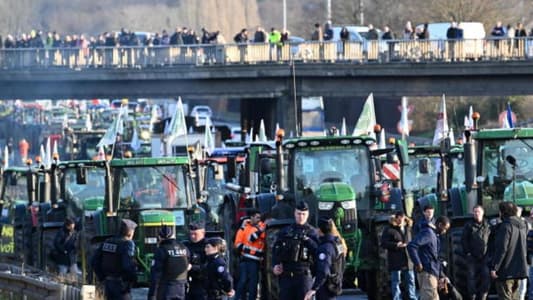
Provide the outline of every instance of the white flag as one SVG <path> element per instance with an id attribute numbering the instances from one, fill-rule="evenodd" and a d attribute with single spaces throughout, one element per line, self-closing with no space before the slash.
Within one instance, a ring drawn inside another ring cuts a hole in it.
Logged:
<path id="1" fill-rule="evenodd" d="M 342 122 L 340 134 L 342 136 L 346 136 L 347 134 L 346 121 L 344 117 L 343 116 Z"/>
<path id="2" fill-rule="evenodd" d="M 92 129 L 92 125 L 91 116 L 90 114 L 86 114 L 85 126 L 87 131 L 91 131 Z"/>
<path id="3" fill-rule="evenodd" d="M 48 168 L 50 168 L 52 163 L 52 154 L 50 137 L 47 138 L 46 146 L 45 150 L 46 150 L 45 154 L 46 156 L 47 157 L 43 158 L 45 167 Z"/>
<path id="4" fill-rule="evenodd" d="M 9 166 L 9 149 L 7 145 L 4 148 L 4 159 L 3 164 L 4 170 L 8 168 Z"/>
<path id="5" fill-rule="evenodd" d="M 44 145 L 41 144 L 40 148 L 40 152 L 41 164 L 45 165 L 45 160 L 46 154 Z"/>
<path id="6" fill-rule="evenodd" d="M 130 146 L 134 151 L 138 151 L 141 147 L 141 143 L 139 138 L 138 136 L 138 132 L 137 128 L 134 128 L 133 133 L 133 134 Z"/>
<path id="7" fill-rule="evenodd" d="M 53 146 L 53 150 L 52 157 L 57 157 L 57 162 L 59 162 L 60 161 L 59 156 L 57 141 L 55 140 L 54 139 Z"/>
<path id="8" fill-rule="evenodd" d="M 120 128 L 119 124 L 123 123 L 122 122 L 122 109 L 117 116 L 116 116 L 111 125 L 107 130 L 106 132 L 97 145 L 98 148 L 102 146 L 111 145 L 115 143 L 116 142 L 116 138 Z"/>
<path id="9" fill-rule="evenodd" d="M 359 117 L 353 132 L 352 136 L 366 135 L 376 138 L 374 131 L 374 127 L 376 124 L 376 118 L 375 113 L 373 93 L 371 93 L 367 98 L 362 111 Z"/>
<path id="10" fill-rule="evenodd" d="M 433 141 L 432 145 L 438 146 L 443 139 L 447 137 L 448 137 L 449 131 L 447 120 L 446 105 L 445 99 L 445 95 L 443 94 L 440 106 L 439 112 L 437 116 L 436 128 L 435 129 Z"/>
<path id="11" fill-rule="evenodd" d="M 210 128 L 211 126 L 211 121 L 209 117 L 207 117 L 205 126 L 204 145 L 207 155 L 210 155 L 214 152 L 215 148 L 215 140 L 212 132 Z"/>
<path id="12" fill-rule="evenodd" d="M 409 123 L 408 116 L 407 99 L 406 97 L 402 97 L 401 104 L 401 115 L 400 126 L 401 132 L 403 136 L 409 136 Z"/>
<path id="13" fill-rule="evenodd" d="M 382 128 L 380 133 L 378 149 L 385 149 L 387 148 L 386 143 L 386 139 L 385 130 L 386 129 Z"/>
<path id="14" fill-rule="evenodd" d="M 266 136 L 266 132 L 265 128 L 264 121 L 262 118 L 260 122 L 259 133 L 259 141 L 264 142 L 266 142 L 268 140 Z"/>
<path id="15" fill-rule="evenodd" d="M 167 142 L 170 143 L 177 137 L 187 135 L 187 128 L 185 120 L 184 110 L 181 98 L 179 98 L 177 106 L 168 126 L 167 138 Z"/>

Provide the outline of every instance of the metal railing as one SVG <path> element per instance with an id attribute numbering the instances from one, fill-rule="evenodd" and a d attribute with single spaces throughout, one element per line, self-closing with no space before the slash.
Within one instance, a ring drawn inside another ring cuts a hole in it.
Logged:
<path id="1" fill-rule="evenodd" d="M 533 38 L 502 39 L 450 40 L 382 40 L 358 42 L 308 42 L 279 45 L 259 44 L 255 43 L 243 44 L 163 46 L 68 48 L 20 48 L 0 49 L 0 68 L 7 69 L 36 68 L 134 68 L 161 67 L 178 65 L 249 64 L 262 64 L 295 61 L 300 61 L 305 63 L 324 62 L 332 63 L 339 62 L 369 63 L 414 62 L 496 61 L 509 60 L 524 60 L 533 58 Z"/>

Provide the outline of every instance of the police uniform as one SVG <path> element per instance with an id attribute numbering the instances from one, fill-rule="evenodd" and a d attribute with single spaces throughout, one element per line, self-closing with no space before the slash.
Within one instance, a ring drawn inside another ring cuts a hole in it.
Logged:
<path id="1" fill-rule="evenodd" d="M 306 293 L 311 289 L 312 281 L 312 277 L 311 270 L 315 254 L 316 254 L 318 238 L 315 228 L 307 224 L 302 225 L 292 224 L 282 229 L 278 234 L 274 245 L 272 261 L 272 268 L 280 263 L 284 269 L 279 278 L 280 292 L 279 299 L 303 299 Z M 296 208 L 301 211 L 309 210 L 306 202 L 300 202 Z"/>
<path id="2" fill-rule="evenodd" d="M 189 252 L 187 248 L 183 244 L 178 242 L 172 237 L 173 233 L 171 228 L 167 226 L 163 226 L 159 233 L 159 235 L 162 239 L 154 254 L 154 261 L 151 270 L 151 282 L 148 294 L 148 299 L 153 300 L 185 300 L 187 280 L 187 273 L 189 262 L 188 258 Z"/>
<path id="3" fill-rule="evenodd" d="M 206 242 L 205 238 L 195 243 L 189 241 L 185 241 L 184 244 L 189 250 L 189 262 L 192 266 L 188 273 L 189 288 L 187 294 L 187 300 L 203 300 L 207 299 L 206 282 L 206 277 L 204 267 L 206 260 L 205 248 Z M 189 229 L 192 230 L 204 229 L 206 225 L 200 222 L 190 224 Z"/>
<path id="4" fill-rule="evenodd" d="M 327 234 L 319 238 L 319 245 L 317 251 L 316 264 L 315 268 L 316 272 L 316 277 L 311 289 L 317 291 L 315 300 L 331 300 L 336 299 L 336 295 L 330 292 L 327 287 L 327 281 L 332 272 L 332 267 L 333 261 L 336 256 L 337 252 L 334 245 L 340 244 L 339 239 L 331 234 Z"/>
<path id="5" fill-rule="evenodd" d="M 226 299 L 225 294 L 229 293 L 233 288 L 233 281 L 231 276 L 228 271 L 226 263 L 224 259 L 219 253 L 207 256 L 207 264 L 206 268 L 207 280 L 207 288 L 208 300 L 215 300 Z"/>
<path id="6" fill-rule="evenodd" d="M 104 282 L 105 294 L 107 300 L 115 299 L 128 300 L 132 298 L 130 293 L 131 286 L 136 280 L 136 276 L 137 268 L 134 260 L 135 246 L 134 242 L 121 236 L 117 236 L 108 239 L 100 246 L 93 257 L 92 264 L 94 270 L 99 280 Z M 130 220 L 122 219 L 121 227 L 130 230 L 134 230 L 138 224 Z"/>

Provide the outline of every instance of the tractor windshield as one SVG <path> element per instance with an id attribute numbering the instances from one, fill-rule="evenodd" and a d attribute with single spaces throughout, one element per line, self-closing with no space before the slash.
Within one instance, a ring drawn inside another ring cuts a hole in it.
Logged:
<path id="1" fill-rule="evenodd" d="M 421 156 L 409 156 L 409 165 L 403 168 L 403 179 L 404 189 L 408 192 L 413 192 L 416 198 L 423 196 L 427 194 L 436 192 L 440 162 L 440 157 L 428 157 L 426 154 Z"/>
<path id="2" fill-rule="evenodd" d="M 4 189 L 3 194 L 1 199 L 8 203 L 13 204 L 20 201 L 26 203 L 27 203 L 28 199 L 27 188 L 27 180 L 24 174 L 13 172 L 7 172 L 3 174 L 6 181 L 4 184 Z"/>
<path id="3" fill-rule="evenodd" d="M 465 171 L 463 155 L 459 156 L 456 156 L 452 158 L 453 169 L 451 187 L 459 187 L 464 186 L 465 182 L 465 176 L 464 171 L 464 169 Z"/>
<path id="4" fill-rule="evenodd" d="M 187 207 L 186 187 L 184 178 L 185 174 L 181 165 L 173 165 L 173 166 L 131 167 L 123 168 L 116 170 L 116 174 L 120 177 L 120 188 L 119 192 L 120 204 L 121 209 L 130 208 L 144 209 L 157 208 L 182 208 Z"/>
<path id="5" fill-rule="evenodd" d="M 498 140 L 484 141 L 482 148 L 482 170 L 481 176 L 484 178 L 482 199 L 484 204 L 493 209 L 492 214 L 497 214 L 497 209 L 498 201 L 513 201 L 518 205 L 524 207 L 533 207 L 533 147 L 533 139 L 517 139 L 513 140 Z"/>
<path id="6" fill-rule="evenodd" d="M 76 168 L 66 168 L 64 174 L 64 186 L 66 190 L 66 196 L 70 199 L 69 203 L 73 203 L 78 209 L 95 210 L 103 208 L 105 192 L 105 173 L 103 168 L 87 168 L 86 184 L 78 184 L 76 178 Z"/>
<path id="7" fill-rule="evenodd" d="M 313 148 L 299 148 L 295 154 L 293 160 L 294 180 L 293 184 L 296 188 L 296 195 L 301 197 L 305 189 L 309 188 L 314 191 L 318 188 L 321 183 L 338 181 L 348 183 L 353 189 L 356 195 L 357 200 L 368 198 L 371 182 L 370 178 L 369 153 L 367 147 L 362 145 L 358 146 L 339 146 L 328 148 L 321 147 Z M 365 209 L 364 206 L 368 206 L 368 201 L 362 201 L 360 209 Z"/>

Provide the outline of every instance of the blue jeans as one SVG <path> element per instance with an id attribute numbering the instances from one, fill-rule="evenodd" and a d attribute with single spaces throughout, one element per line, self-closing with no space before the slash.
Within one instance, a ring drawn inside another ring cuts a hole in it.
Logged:
<path id="1" fill-rule="evenodd" d="M 257 297 L 257 291 L 259 268 L 259 261 L 255 261 L 250 259 L 243 258 L 239 265 L 239 279 L 234 299 L 237 300 L 241 299 L 245 299 L 246 292 L 248 292 L 247 300 L 255 300 Z"/>
<path id="2" fill-rule="evenodd" d="M 415 276 L 413 270 L 400 270 L 396 271 L 391 271 L 390 276 L 391 274 L 391 284 L 392 300 L 400 300 L 402 299 L 401 295 L 401 291 L 400 287 L 402 282 L 402 277 L 405 282 L 405 287 L 410 299 L 412 300 L 416 300 L 416 293 Z"/>

